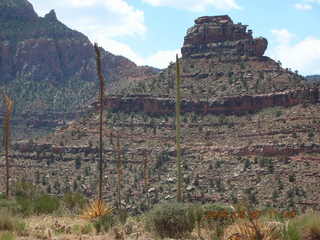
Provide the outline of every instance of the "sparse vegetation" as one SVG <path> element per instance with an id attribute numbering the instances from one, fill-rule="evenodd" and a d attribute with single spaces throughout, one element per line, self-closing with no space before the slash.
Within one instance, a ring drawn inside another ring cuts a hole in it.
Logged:
<path id="1" fill-rule="evenodd" d="M 126 79 L 130 86 L 120 87 L 114 91 L 122 96 L 105 96 L 105 81 L 102 69 L 103 53 L 95 43 L 96 69 L 100 84 L 66 80 L 63 86 L 50 83 L 33 83 L 19 79 L 9 84 L 8 92 L 17 103 L 17 108 L 13 109 L 13 102 L 8 96 L 3 95 L 6 109 L 3 121 L 4 155 L 0 157 L 0 164 L 5 170 L 5 179 L 0 185 L 6 192 L 0 195 L 0 240 L 23 239 L 107 239 L 111 235 L 116 239 L 148 239 L 152 237 L 184 239 L 227 240 L 237 239 L 274 240 L 320 240 L 320 218 L 318 212 L 303 213 L 289 220 L 277 213 L 271 216 L 261 210 L 253 210 L 275 207 L 275 211 L 287 209 L 305 212 L 305 208 L 318 209 L 319 189 L 315 181 L 319 171 L 320 151 L 318 98 L 311 101 L 311 89 L 301 87 L 303 78 L 296 73 L 282 70 L 280 64 L 268 58 L 241 56 L 225 56 L 178 59 L 158 75 L 148 79 Z M 44 122 L 51 117 L 59 126 L 51 134 L 42 136 L 35 132 L 37 138 L 26 141 L 22 138 L 15 142 L 9 155 L 11 114 L 18 111 L 36 113 L 28 124 L 36 125 L 43 116 Z M 70 123 L 64 113 L 74 113 L 76 106 L 85 105 L 95 94 L 99 84 L 98 101 L 85 109 L 88 113 Z M 244 200 L 251 206 L 246 208 L 241 205 Z M 36 90 L 42 92 L 38 97 L 33 94 Z M 183 82 L 180 78 L 180 65 L 182 70 Z M 95 199 L 87 205 L 88 199 Z"/>
<path id="2" fill-rule="evenodd" d="M 156 206 L 146 215 L 146 219 L 147 229 L 151 231 L 161 238 L 169 237 L 170 238 L 180 238 L 188 236 L 193 230 L 195 225 L 195 219 L 193 218 L 192 211 L 189 205 L 181 203 L 169 203 L 167 204 L 161 204 Z"/>

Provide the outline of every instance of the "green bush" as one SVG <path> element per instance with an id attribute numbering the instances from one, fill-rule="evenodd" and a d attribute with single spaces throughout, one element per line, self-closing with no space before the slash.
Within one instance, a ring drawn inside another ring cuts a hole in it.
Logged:
<path id="1" fill-rule="evenodd" d="M 97 233 L 103 232 L 101 231 L 108 232 L 111 228 L 111 227 L 115 225 L 115 221 L 114 216 L 113 214 L 106 214 L 108 215 L 101 216 L 94 220 L 93 225 L 96 230 Z"/>
<path id="2" fill-rule="evenodd" d="M 3 231 L 15 232 L 20 233 L 24 231 L 26 226 L 24 222 L 18 218 L 13 216 L 10 212 L 3 210 L 1 210 L 0 213 L 0 232 Z"/>
<path id="3" fill-rule="evenodd" d="M 20 213 L 24 215 L 32 215 L 34 206 L 33 205 L 34 199 L 38 197 L 39 193 L 34 185 L 26 181 L 21 181 L 16 183 L 13 187 L 13 191 L 16 201 L 19 206 Z"/>
<path id="4" fill-rule="evenodd" d="M 319 239 L 320 237 L 320 217 L 319 213 L 308 213 L 303 215 L 294 218 L 289 221 L 287 229 L 284 232 L 284 239 L 289 240 L 310 239 Z"/>
<path id="5" fill-rule="evenodd" d="M 201 222 L 206 228 L 210 229 L 214 229 L 216 239 L 221 237 L 223 233 L 225 228 L 229 225 L 233 223 L 233 218 L 231 217 L 233 210 L 231 207 L 223 206 L 224 205 L 210 204 L 206 204 L 202 206 L 204 212 L 204 216 Z"/>
<path id="6" fill-rule="evenodd" d="M 15 240 L 15 238 L 13 234 L 14 233 L 8 232 L 3 232 L 5 233 L 1 233 L 0 236 L 0 240 Z"/>
<path id="7" fill-rule="evenodd" d="M 15 214 L 19 212 L 20 212 L 21 209 L 18 203 L 16 202 L 18 201 L 13 200 L 1 199 L 0 197 L 0 209 L 5 210 L 13 214 Z"/>
<path id="8" fill-rule="evenodd" d="M 147 230 L 152 232 L 162 238 L 168 237 L 171 238 L 180 238 L 185 236 L 191 233 L 194 228 L 195 224 L 195 218 L 193 214 L 192 207 L 190 204 L 176 203 L 167 203 L 165 204 L 161 204 L 157 205 L 147 213 L 146 218 L 146 226 Z"/>
<path id="9" fill-rule="evenodd" d="M 81 234 L 88 234 L 92 232 L 93 231 L 93 227 L 91 223 L 89 223 L 87 224 L 83 226 L 82 225 L 80 232 L 81 230 Z"/>
<path id="10" fill-rule="evenodd" d="M 42 195 L 36 199 L 35 200 L 33 204 L 34 206 L 34 212 L 37 214 L 50 214 L 52 213 L 58 209 L 60 205 L 59 199 L 57 197 L 43 194 L 45 195 Z"/>
<path id="11" fill-rule="evenodd" d="M 26 197 L 20 196 L 16 196 L 16 201 L 19 206 L 20 213 L 22 213 L 24 215 L 31 215 L 33 212 L 33 199 Z"/>
<path id="12" fill-rule="evenodd" d="M 67 208 L 72 211 L 82 210 L 85 205 L 86 201 L 83 195 L 79 193 L 66 193 L 63 198 L 63 201 Z"/>

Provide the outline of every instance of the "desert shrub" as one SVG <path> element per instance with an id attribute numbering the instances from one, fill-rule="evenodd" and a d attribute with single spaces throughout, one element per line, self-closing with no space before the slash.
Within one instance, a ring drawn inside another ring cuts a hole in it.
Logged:
<path id="1" fill-rule="evenodd" d="M 20 181 L 15 184 L 13 188 L 13 192 L 17 203 L 19 206 L 20 213 L 24 215 L 31 215 L 33 212 L 33 202 L 36 197 L 38 197 L 39 193 L 34 185 L 28 182 L 24 181 Z"/>
<path id="2" fill-rule="evenodd" d="M 319 213 L 308 213 L 294 218 L 289 221 L 288 226 L 284 234 L 286 240 L 311 239 L 310 240 L 316 239 L 320 239 L 320 217 Z"/>
<path id="3" fill-rule="evenodd" d="M 14 200 L 9 200 L 5 199 L 1 198 L 3 199 L 0 198 L 0 209 L 10 212 L 10 213 L 15 214 L 19 212 L 20 212 L 21 209 L 20 208 L 19 204 Z"/>
<path id="4" fill-rule="evenodd" d="M 63 198 L 63 201 L 65 205 L 69 210 L 74 211 L 83 209 L 85 205 L 86 201 L 83 195 L 79 193 L 66 193 Z"/>
<path id="5" fill-rule="evenodd" d="M 300 240 L 301 238 L 299 231 L 296 226 L 292 224 L 288 224 L 288 226 L 285 230 L 284 228 L 283 235 L 283 239 L 286 240 Z"/>
<path id="6" fill-rule="evenodd" d="M 44 195 L 39 196 L 38 198 L 34 200 L 33 206 L 34 208 L 34 212 L 37 214 L 50 214 L 57 210 L 59 208 L 60 204 L 59 200 L 57 197 L 44 194 Z"/>
<path id="7" fill-rule="evenodd" d="M 270 221 L 252 220 L 251 221 L 245 220 L 241 220 L 229 226 L 225 230 L 223 239 L 237 239 L 260 240 L 282 240 L 282 229 L 284 228 L 284 224 L 279 222 L 274 221 L 268 222 Z"/>
<path id="8" fill-rule="evenodd" d="M 14 185 L 13 190 L 15 196 L 24 197 L 33 198 L 31 197 L 35 197 L 39 194 L 38 193 L 36 186 L 31 183 L 30 183 L 26 181 L 21 181 L 19 182 L 18 182 Z"/>
<path id="9" fill-rule="evenodd" d="M 200 204 L 196 204 L 192 205 L 191 209 L 192 217 L 195 222 L 197 229 L 198 236 L 200 237 L 201 227 L 202 220 L 204 216 L 205 212 L 203 208 Z"/>
<path id="10" fill-rule="evenodd" d="M 93 225 L 96 230 L 97 234 L 98 233 L 105 231 L 103 232 L 108 232 L 115 223 L 114 215 L 112 214 L 106 214 L 108 215 L 104 215 L 97 218 L 93 221 Z"/>
<path id="11" fill-rule="evenodd" d="M 116 222 L 122 224 L 123 226 L 126 222 L 128 217 L 128 211 L 125 209 L 115 209 L 113 212 L 115 219 Z"/>
<path id="12" fill-rule="evenodd" d="M 22 213 L 24 215 L 31 215 L 33 212 L 33 199 L 26 197 L 20 196 L 16 196 L 16 199 L 17 203 L 19 206 L 20 213 Z"/>
<path id="13" fill-rule="evenodd" d="M 162 238 L 168 237 L 171 238 L 179 238 L 187 235 L 191 233 L 195 225 L 195 219 L 193 215 L 191 205 L 187 204 L 179 203 L 166 203 L 157 205 L 147 213 L 146 218 L 146 229 L 152 232 Z"/>
<path id="14" fill-rule="evenodd" d="M 9 232 L 3 232 L 5 233 L 0 233 L 0 240 L 15 240 L 15 237 L 13 233 Z"/>
<path id="15" fill-rule="evenodd" d="M 222 235 L 224 230 L 228 225 L 232 224 L 234 219 L 231 217 L 234 210 L 230 207 L 225 206 L 216 204 L 206 204 L 204 205 L 203 206 L 204 216 L 202 219 L 202 223 L 206 228 L 214 230 L 215 237 L 220 238 Z"/>
<path id="16" fill-rule="evenodd" d="M 0 231 L 3 231 L 16 232 L 19 234 L 25 230 L 25 223 L 20 219 L 14 216 L 9 212 L 4 210 L 1 210 L 0 213 Z"/>
<path id="17" fill-rule="evenodd" d="M 88 234 L 92 232 L 93 230 L 93 225 L 90 223 L 87 224 L 81 227 L 81 234 Z"/>

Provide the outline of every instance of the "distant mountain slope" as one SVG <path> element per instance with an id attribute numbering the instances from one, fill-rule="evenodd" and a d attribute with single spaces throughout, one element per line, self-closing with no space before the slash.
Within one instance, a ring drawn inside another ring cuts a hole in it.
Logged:
<path id="1" fill-rule="evenodd" d="M 305 77 L 307 81 L 316 83 L 320 83 L 320 75 L 310 75 Z"/>
<path id="2" fill-rule="evenodd" d="M 86 36 L 79 32 L 72 30 L 58 20 L 53 9 L 43 17 L 38 17 L 30 3 L 25 0 L 1 0 L 0 5 L 0 86 L 16 99 L 16 110 L 21 111 L 69 111 L 80 104 L 83 104 L 83 99 L 93 98 L 95 92 L 94 85 L 97 80 L 95 70 L 95 58 L 92 44 Z M 157 73 L 156 69 L 149 67 L 140 67 L 123 56 L 116 56 L 106 51 L 101 48 L 104 74 L 108 82 L 108 86 L 128 82 L 135 79 L 143 79 Z"/>

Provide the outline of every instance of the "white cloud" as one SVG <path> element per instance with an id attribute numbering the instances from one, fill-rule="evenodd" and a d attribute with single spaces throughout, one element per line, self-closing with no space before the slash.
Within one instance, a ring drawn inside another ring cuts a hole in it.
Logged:
<path id="1" fill-rule="evenodd" d="M 276 29 L 271 31 L 272 33 L 275 37 L 277 42 L 281 43 L 282 44 L 288 44 L 295 36 L 295 35 L 291 33 L 286 29 Z"/>
<path id="2" fill-rule="evenodd" d="M 144 60 L 144 65 L 149 65 L 160 69 L 168 67 L 169 63 L 171 62 L 175 62 L 176 56 L 176 54 L 180 55 L 180 49 L 175 49 L 177 50 L 173 50 L 159 51 L 152 55 L 148 57 Z"/>
<path id="3" fill-rule="evenodd" d="M 106 37 L 103 35 L 96 35 L 95 41 L 97 42 L 102 46 L 108 51 L 116 55 L 119 55 L 124 56 L 134 62 L 138 65 L 146 65 L 151 66 L 162 69 L 167 67 L 171 61 L 175 61 L 176 54 L 180 54 L 180 49 L 174 50 L 166 50 L 158 51 L 153 54 L 146 57 L 142 56 L 138 54 L 128 45 L 111 39 Z"/>
<path id="4" fill-rule="evenodd" d="M 52 1 L 34 0 L 30 0 L 38 14 L 42 16 L 49 12 L 51 9 L 55 9 L 59 19 L 68 26 L 85 34 L 92 42 L 96 42 L 106 50 L 116 55 L 121 55 L 128 58 L 139 65 L 148 65 L 160 68 L 164 68 L 168 66 L 169 62 L 175 60 L 175 54 L 181 51 L 179 50 L 167 50 L 159 51 L 151 55 L 144 57 L 135 52 L 130 46 L 114 39 L 117 37 L 121 37 L 136 36 L 143 37 L 147 30 L 144 21 L 144 12 L 128 4 L 129 1 L 121 0 L 58 0 Z"/>
<path id="5" fill-rule="evenodd" d="M 303 40 L 297 43 L 293 43 L 290 41 L 278 41 L 278 45 L 277 45 L 269 51 L 269 55 L 273 58 L 282 62 L 283 66 L 296 70 L 305 75 L 310 74 L 320 74 L 320 39 L 313 37 L 308 37 Z M 273 33 L 277 39 L 280 36 L 277 36 L 278 30 L 272 30 Z"/>
<path id="6" fill-rule="evenodd" d="M 305 0 L 308 2 L 312 3 L 316 3 L 320 4 L 320 0 Z"/>
<path id="7" fill-rule="evenodd" d="M 152 5 L 157 7 L 162 6 L 172 7 L 180 9 L 185 9 L 191 11 L 199 12 L 204 11 L 209 7 L 213 7 L 219 9 L 227 10 L 232 9 L 240 9 L 240 6 L 237 4 L 235 0 L 173 0 L 141 0 L 144 2 Z"/>
<path id="8" fill-rule="evenodd" d="M 82 32 L 90 37 L 93 31 L 103 32 L 110 37 L 142 35 L 147 31 L 144 21 L 144 12 L 131 6 L 124 0 L 58 0 L 52 1 L 34 0 L 30 0 L 33 4 L 37 12 L 41 15 L 43 15 L 52 9 L 56 10 L 59 19 L 70 27 Z"/>
<path id="9" fill-rule="evenodd" d="M 313 5 L 301 3 L 296 3 L 294 6 L 295 8 L 299 10 L 302 10 L 307 11 L 305 10 L 310 10 L 314 7 L 311 6 Z"/>

